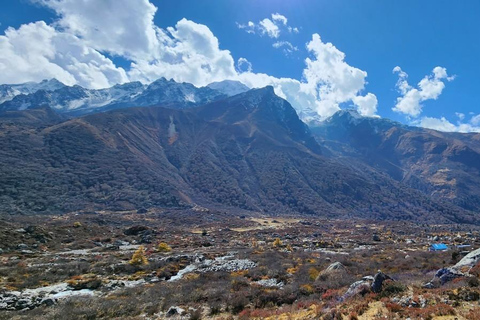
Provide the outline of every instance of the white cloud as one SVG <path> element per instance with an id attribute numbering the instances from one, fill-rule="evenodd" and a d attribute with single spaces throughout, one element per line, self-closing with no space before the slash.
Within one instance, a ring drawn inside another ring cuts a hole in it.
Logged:
<path id="1" fill-rule="evenodd" d="M 476 121 L 475 117 L 470 120 L 470 122 L 466 123 L 459 121 L 455 125 L 449 121 L 444 117 L 439 118 L 427 117 L 423 117 L 419 120 L 415 120 L 410 124 L 439 131 L 450 132 L 480 132 L 480 123 Z M 480 115 L 475 116 L 480 118 Z"/>
<path id="2" fill-rule="evenodd" d="M 287 25 L 288 20 L 285 16 L 278 13 L 274 13 L 276 14 L 272 14 L 272 19 L 273 21 L 277 21 L 281 23 L 285 26 Z"/>
<path id="3" fill-rule="evenodd" d="M 471 118 L 471 123 L 474 125 L 480 125 L 480 114 L 476 115 Z"/>
<path id="4" fill-rule="evenodd" d="M 86 45 L 102 52 L 108 52 L 118 55 L 127 56 L 134 59 L 144 59 L 155 58 L 159 50 L 158 27 L 154 26 L 153 18 L 156 12 L 157 8 L 147 0 L 138 0 L 134 1 L 124 0 L 104 0 L 100 1 L 82 0 L 34 0 L 56 11 L 60 18 L 57 23 L 67 31 L 82 38 Z"/>
<path id="5" fill-rule="evenodd" d="M 40 0 L 56 10 L 60 16 L 59 22 L 49 26 L 42 22 L 23 26 L 18 29 L 9 29 L 5 36 L 0 36 L 0 83 L 34 81 L 55 77 L 67 84 L 79 84 L 86 87 L 104 87 L 118 83 L 137 80 L 147 83 L 163 77 L 202 86 L 212 82 L 228 79 L 243 81 L 248 87 L 256 88 L 272 85 L 278 95 L 288 100 L 298 112 L 301 118 L 307 121 L 327 117 L 339 109 L 339 104 L 350 101 L 356 104 L 361 114 L 372 115 L 376 109 L 376 97 L 372 94 L 363 94 L 367 73 L 345 63 L 345 55 L 330 43 L 323 43 L 318 34 L 313 35 L 306 47 L 311 56 L 305 60 L 306 65 L 302 79 L 280 78 L 261 73 L 254 73 L 250 62 L 244 56 L 235 62 L 229 50 L 222 50 L 218 40 L 207 26 L 185 19 L 178 21 L 175 26 L 162 29 L 153 24 L 153 15 L 156 10 L 147 0 L 139 0 L 136 4 L 129 0 L 115 0 L 116 7 L 102 12 L 108 12 L 108 18 L 102 19 L 97 5 L 90 14 L 87 0 Z M 103 50 L 131 61 L 129 72 L 115 66 L 112 61 L 103 55 Z M 140 39 L 135 39 L 126 26 L 131 26 Z M 113 0 L 105 0 L 100 6 L 111 5 Z M 125 15 L 127 10 L 132 12 L 127 22 Z M 274 20 L 284 27 L 281 17 Z M 278 43 L 279 47 L 284 48 L 289 45 Z M 246 26 L 257 27 L 253 22 Z M 117 35 L 114 25 L 120 28 Z M 153 29 L 155 37 L 151 37 Z"/>
<path id="6" fill-rule="evenodd" d="M 260 20 L 259 26 L 261 34 L 265 34 L 272 38 L 278 38 L 280 34 L 280 30 L 278 26 L 271 20 L 267 18 L 266 18 L 261 21 Z"/>
<path id="7" fill-rule="evenodd" d="M 237 62 L 237 64 L 236 68 L 239 73 L 246 72 L 252 72 L 252 65 L 246 58 L 240 57 Z"/>
<path id="8" fill-rule="evenodd" d="M 272 46 L 277 49 L 283 48 L 283 52 L 286 54 L 289 54 L 293 52 L 298 51 L 298 47 L 292 45 L 290 42 L 286 41 L 278 41 L 274 43 L 273 44 Z"/>
<path id="9" fill-rule="evenodd" d="M 299 33 L 299 29 L 296 27 L 289 26 L 287 17 L 279 13 L 272 13 L 271 18 L 266 18 L 262 20 L 257 23 L 250 21 L 245 24 L 243 24 L 236 22 L 237 27 L 244 30 L 248 33 L 254 34 L 267 35 L 268 37 L 276 39 L 280 37 L 281 32 L 286 30 L 290 33 Z"/>
<path id="10" fill-rule="evenodd" d="M 299 33 L 299 29 L 297 27 L 293 27 L 293 28 L 289 26 L 288 28 L 287 28 L 290 33 L 297 33 L 297 34 Z"/>
<path id="11" fill-rule="evenodd" d="M 19 29 L 7 28 L 4 36 L 0 36 L 0 83 L 21 83 L 29 81 L 40 81 L 47 78 L 56 78 L 64 83 L 69 85 L 78 84 L 86 87 L 101 88 L 129 81 L 124 69 L 116 67 L 112 61 L 97 51 L 86 45 L 83 40 L 69 33 L 60 32 L 41 21 L 23 25 Z"/>
<path id="12" fill-rule="evenodd" d="M 459 120 L 462 121 L 465 119 L 465 115 L 466 114 L 457 112 L 455 113 Z"/>
<path id="13" fill-rule="evenodd" d="M 207 26 L 185 19 L 178 21 L 175 27 L 169 27 L 161 44 L 161 49 L 163 53 L 161 58 L 149 61 L 141 60 L 133 62 L 129 74 L 131 80 L 138 80 L 144 82 L 151 82 L 161 77 L 172 78 L 176 81 L 181 82 L 189 82 L 198 86 L 202 86 L 214 81 L 218 81 L 235 78 L 237 74 L 235 69 L 234 60 L 229 51 L 220 49 L 218 40 L 213 34 Z"/>
<path id="14" fill-rule="evenodd" d="M 236 21 L 237 26 L 239 29 L 243 29 L 248 33 L 255 34 L 255 30 L 256 24 L 251 21 L 250 21 L 246 24 L 241 24 L 237 22 Z"/>
<path id="15" fill-rule="evenodd" d="M 418 84 L 416 89 L 409 85 L 407 80 L 408 76 L 401 68 L 397 66 L 393 70 L 394 73 L 398 73 L 399 78 L 396 85 L 397 89 L 402 96 L 398 97 L 396 105 L 392 110 L 401 113 L 414 117 L 418 117 L 422 112 L 423 107 L 422 102 L 433 99 L 436 100 L 440 95 L 445 87 L 445 81 L 451 81 L 455 78 L 447 75 L 446 69 L 442 67 L 435 67 L 430 75 L 425 76 Z"/>
<path id="16" fill-rule="evenodd" d="M 339 50 L 331 43 L 324 43 L 318 34 L 314 34 L 311 41 L 307 45 L 308 51 L 313 54 L 314 59 L 307 58 L 305 61 L 307 66 L 303 73 L 305 79 L 309 90 L 317 95 L 317 110 L 319 114 L 327 116 L 339 110 L 339 104 L 353 100 L 363 90 L 366 82 L 367 72 L 351 66 L 345 62 L 345 54 Z M 365 106 L 365 101 L 368 101 L 368 105 L 372 108 L 373 94 L 366 99 L 356 99 Z"/>
<path id="17" fill-rule="evenodd" d="M 356 105 L 358 110 L 361 115 L 366 116 L 374 116 L 376 115 L 378 102 L 377 98 L 374 94 L 370 93 L 366 94 L 368 95 L 362 96 L 357 96 L 352 99 L 353 103 Z"/>

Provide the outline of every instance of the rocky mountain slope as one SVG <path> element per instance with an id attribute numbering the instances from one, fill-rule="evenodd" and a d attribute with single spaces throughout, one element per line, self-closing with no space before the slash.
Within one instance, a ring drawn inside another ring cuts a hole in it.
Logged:
<path id="1" fill-rule="evenodd" d="M 48 106 L 60 113 L 73 117 L 127 107 L 149 106 L 156 105 L 173 108 L 186 108 L 200 105 L 229 96 L 248 91 L 248 87 L 236 81 L 225 81 L 213 83 L 205 87 L 198 88 L 188 83 L 179 83 L 161 78 L 148 85 L 137 82 L 133 82 L 116 85 L 110 88 L 96 90 L 84 88 L 80 86 L 66 86 L 54 79 L 38 83 L 30 83 L 18 85 L 0 85 L 0 113 L 7 111 L 22 110 Z"/>
<path id="2" fill-rule="evenodd" d="M 271 86 L 219 100 L 196 108 L 184 109 L 170 109 L 159 107 L 130 108 L 95 114 L 65 121 L 49 108 L 6 112 L 0 119 L 0 178 L 0 209 L 2 213 L 41 213 L 104 209 L 119 210 L 158 206 L 177 207 L 199 205 L 260 211 L 276 215 L 286 213 L 311 214 L 328 217 L 358 217 L 378 219 L 399 219 L 425 221 L 477 222 L 476 217 L 469 211 L 409 187 L 385 173 L 368 166 L 357 167 L 346 164 L 325 153 L 288 102 L 275 95 Z"/>
<path id="3" fill-rule="evenodd" d="M 40 90 L 43 90 L 49 92 L 65 87 L 65 85 L 59 81 L 55 79 L 49 80 L 44 80 L 39 83 L 31 82 L 20 84 L 0 84 L 0 104 L 6 101 L 10 101 L 16 96 L 21 94 L 26 95 L 34 93 Z"/>
<path id="4" fill-rule="evenodd" d="M 480 208 L 480 134 L 471 134 L 449 133 L 414 127 L 409 127 L 386 119 L 361 117 L 353 110 L 344 110 L 338 112 L 321 124 L 312 129 L 317 139 L 328 151 L 330 155 L 354 166 L 365 166 L 386 174 L 393 179 L 409 187 L 419 190 L 431 198 L 447 200 L 460 207 L 478 212 Z"/>

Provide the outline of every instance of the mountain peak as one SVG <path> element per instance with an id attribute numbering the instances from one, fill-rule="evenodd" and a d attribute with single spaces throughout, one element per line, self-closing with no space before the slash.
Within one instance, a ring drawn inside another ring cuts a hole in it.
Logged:
<path id="1" fill-rule="evenodd" d="M 216 90 L 228 96 L 232 96 L 243 93 L 251 89 L 239 81 L 231 80 L 222 80 L 224 81 L 217 82 L 213 82 L 207 85 L 206 87 Z"/>

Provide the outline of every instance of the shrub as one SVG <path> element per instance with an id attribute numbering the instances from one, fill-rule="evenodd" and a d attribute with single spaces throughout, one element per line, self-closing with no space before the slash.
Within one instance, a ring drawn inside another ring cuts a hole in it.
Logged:
<path id="1" fill-rule="evenodd" d="M 249 301 L 245 296 L 240 293 L 241 294 L 235 295 L 229 300 L 229 308 L 232 314 L 237 314 L 241 312 L 249 302 Z"/>
<path id="2" fill-rule="evenodd" d="M 143 246 L 140 246 L 135 252 L 129 262 L 132 265 L 138 266 L 147 265 L 148 263 L 148 261 L 145 255 L 145 250 Z"/>
<path id="3" fill-rule="evenodd" d="M 309 277 L 311 281 L 315 281 L 315 280 L 318 276 L 320 272 L 316 269 L 317 268 L 312 267 L 308 270 Z"/>
<path id="4" fill-rule="evenodd" d="M 170 246 L 166 243 L 164 242 L 162 242 L 158 244 L 157 249 L 160 252 L 170 252 L 172 250 Z"/>
<path id="5" fill-rule="evenodd" d="M 384 285 L 382 291 L 378 296 L 380 298 L 385 297 L 389 297 L 396 294 L 404 292 L 406 289 L 406 287 L 400 283 L 398 282 L 390 282 L 385 284 Z"/>
<path id="6" fill-rule="evenodd" d="M 276 247 L 277 248 L 282 246 L 282 241 L 278 238 L 276 238 L 273 243 L 273 247 Z"/>

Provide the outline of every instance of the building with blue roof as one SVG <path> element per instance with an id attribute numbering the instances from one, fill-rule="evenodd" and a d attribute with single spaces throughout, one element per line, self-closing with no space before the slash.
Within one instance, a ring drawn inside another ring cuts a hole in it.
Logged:
<path id="1" fill-rule="evenodd" d="M 430 247 L 430 251 L 444 251 L 448 250 L 448 246 L 446 244 L 442 243 L 438 243 L 436 244 L 432 244 Z"/>

